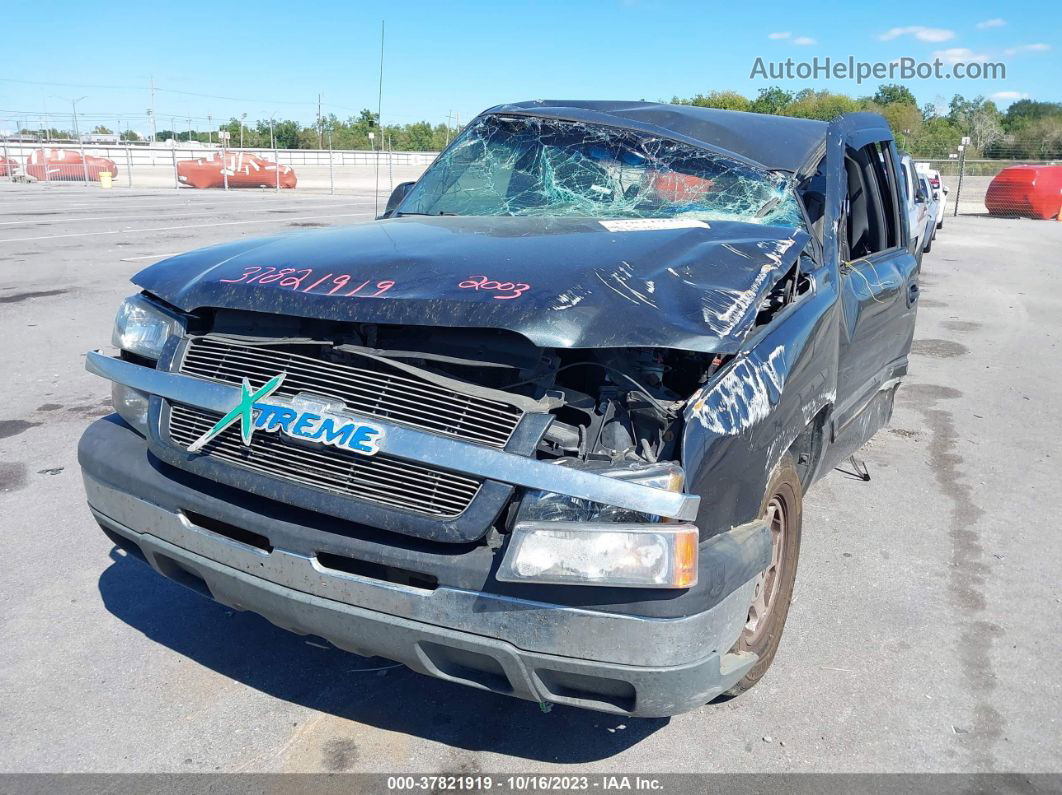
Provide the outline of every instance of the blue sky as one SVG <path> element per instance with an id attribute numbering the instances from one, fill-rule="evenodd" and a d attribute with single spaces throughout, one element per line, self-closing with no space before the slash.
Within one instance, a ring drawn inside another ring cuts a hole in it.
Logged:
<path id="1" fill-rule="evenodd" d="M 872 94 L 878 82 L 822 80 L 762 81 L 748 78 L 755 60 L 830 58 L 888 62 L 900 58 L 1005 62 L 1006 80 L 913 80 L 906 83 L 921 102 L 947 101 L 953 93 L 995 95 L 1002 107 L 1019 97 L 1062 102 L 1062 5 L 940 0 L 931 3 L 874 5 L 779 2 L 666 2 L 662 0 L 596 0 L 592 2 L 405 2 L 399 5 L 320 1 L 304 4 L 262 2 L 245 11 L 233 4 L 196 2 L 87 4 L 55 0 L 46 6 L 8 0 L 2 13 L 5 25 L 0 74 L 0 128 L 13 126 L 11 119 L 70 111 L 70 98 L 85 97 L 77 107 L 89 119 L 122 121 L 144 132 L 150 77 L 160 89 L 154 100 L 160 130 L 175 116 L 176 126 L 205 128 L 208 113 L 216 121 L 235 116 L 313 119 L 318 91 L 323 95 L 324 110 L 343 117 L 376 105 L 380 18 L 387 19 L 383 111 L 385 122 L 444 121 L 451 112 L 464 120 L 491 104 L 535 98 L 661 99 L 729 88 L 752 96 L 764 85 L 779 82 L 788 89 L 827 88 L 857 95 Z"/>

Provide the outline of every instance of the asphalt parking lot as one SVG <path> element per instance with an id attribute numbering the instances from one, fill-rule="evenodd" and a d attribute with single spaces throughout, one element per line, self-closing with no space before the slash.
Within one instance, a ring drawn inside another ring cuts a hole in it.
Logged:
<path id="1" fill-rule="evenodd" d="M 210 602 L 116 553 L 87 513 L 75 455 L 76 440 L 89 421 L 109 412 L 109 386 L 83 370 L 84 351 L 109 344 L 113 315 L 133 273 L 169 254 L 230 239 L 369 220 L 374 208 L 371 194 L 222 193 L 1 184 L 0 200 L 0 529 L 5 551 L 0 573 L 0 772 L 372 771 L 449 773 L 559 770 L 615 772 L 1058 771 L 1062 764 L 1062 540 L 1050 517 L 1062 515 L 1058 431 L 1062 424 L 1062 293 L 1058 288 L 1062 223 L 951 216 L 924 262 L 923 295 L 909 377 L 891 425 L 861 451 L 873 479 L 869 483 L 835 470 L 808 495 L 796 596 L 777 661 L 760 686 L 741 697 L 667 720 L 624 719 L 559 707 L 545 714 L 538 706 L 419 676 L 384 660 L 359 658 Z"/>

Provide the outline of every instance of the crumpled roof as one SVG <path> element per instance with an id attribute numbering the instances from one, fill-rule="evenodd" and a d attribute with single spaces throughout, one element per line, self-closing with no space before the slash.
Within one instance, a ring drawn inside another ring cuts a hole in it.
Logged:
<path id="1" fill-rule="evenodd" d="M 576 121 L 614 125 L 647 132 L 685 138 L 691 142 L 723 150 L 771 170 L 795 172 L 815 153 L 824 146 L 827 122 L 754 113 L 650 102 L 568 100 L 536 100 L 496 106 L 484 113 L 520 113 Z"/>

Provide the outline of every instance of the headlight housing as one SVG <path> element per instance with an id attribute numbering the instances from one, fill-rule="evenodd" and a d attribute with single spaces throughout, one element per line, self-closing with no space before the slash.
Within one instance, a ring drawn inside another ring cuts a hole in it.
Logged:
<path id="1" fill-rule="evenodd" d="M 578 522 L 661 522 L 660 517 L 551 492 L 529 490 L 523 497 L 516 521 L 548 522 L 553 521 Z M 634 464 L 618 467 L 607 462 L 591 462 L 568 463 L 607 477 L 625 480 L 673 492 L 681 492 L 684 484 L 684 470 L 675 462 L 662 462 L 654 464 Z"/>
<path id="2" fill-rule="evenodd" d="M 698 529 L 689 523 L 649 524 L 562 522 L 520 522 L 515 527 L 504 558 L 496 574 L 497 580 L 512 582 L 651 588 L 689 588 L 696 584 L 698 571 Z"/>
<path id="3" fill-rule="evenodd" d="M 496 574 L 497 580 L 512 582 L 655 588 L 689 588 L 696 584 L 698 573 L 699 533 L 697 526 L 551 492 L 530 491 L 525 494 L 502 562 Z M 604 476 L 618 478 L 674 492 L 683 491 L 684 472 L 678 464 L 668 462 L 617 467 L 604 462 L 568 462 L 572 466 L 593 470 Z"/>
<path id="4" fill-rule="evenodd" d="M 128 352 L 156 361 L 161 357 L 162 351 L 168 339 L 172 336 L 182 334 L 183 326 L 180 319 L 166 312 L 140 294 L 126 299 L 117 311 L 112 337 L 112 344 L 116 347 Z"/>

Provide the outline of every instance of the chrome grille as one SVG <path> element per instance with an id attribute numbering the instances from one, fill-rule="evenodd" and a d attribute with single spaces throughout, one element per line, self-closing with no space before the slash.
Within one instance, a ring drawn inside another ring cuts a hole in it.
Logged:
<path id="1" fill-rule="evenodd" d="M 191 339 L 180 367 L 182 373 L 232 384 L 240 384 L 245 376 L 256 386 L 283 371 L 287 374 L 277 396 L 290 397 L 301 391 L 342 400 L 352 413 L 386 419 L 396 423 L 495 447 L 504 447 L 523 414 L 520 408 L 486 398 L 463 394 L 413 376 L 379 367 L 369 358 L 367 367 L 327 361 L 300 354 L 259 346 L 248 346 L 208 337 Z"/>
<path id="2" fill-rule="evenodd" d="M 255 432 L 250 446 L 243 446 L 237 422 L 228 427 L 202 449 L 205 454 L 245 468 L 333 492 L 441 518 L 455 517 L 464 511 L 478 491 L 480 483 L 474 479 L 415 464 L 381 454 L 370 457 L 328 446 L 310 446 L 284 441 L 279 433 Z M 169 433 L 175 444 L 186 447 L 212 427 L 222 415 L 177 403 L 170 406 Z"/>

